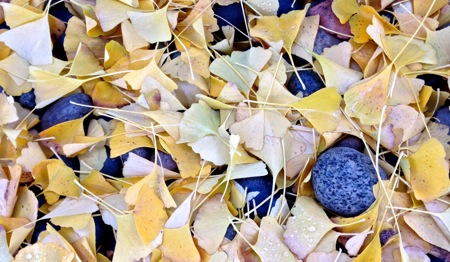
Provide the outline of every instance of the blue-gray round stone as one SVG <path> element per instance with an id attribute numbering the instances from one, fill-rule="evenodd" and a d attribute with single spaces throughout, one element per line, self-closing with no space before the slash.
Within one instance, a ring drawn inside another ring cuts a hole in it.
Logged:
<path id="1" fill-rule="evenodd" d="M 59 100 L 48 109 L 41 118 L 41 123 L 42 131 L 60 123 L 80 118 L 84 116 L 92 110 L 91 108 L 87 107 L 79 106 L 71 103 L 71 101 L 88 106 L 92 106 L 92 99 L 87 94 L 81 93 L 75 93 Z"/>
<path id="2" fill-rule="evenodd" d="M 366 211 L 372 204 L 375 200 L 373 193 L 372 188 L 378 181 L 375 169 L 372 164 L 370 158 L 366 155 L 351 148 L 345 147 L 336 147 L 326 151 L 319 156 L 312 170 L 312 183 L 317 200 L 327 209 L 340 216 L 347 217 L 354 217 Z M 386 175 L 380 167 L 379 172 L 382 179 L 386 179 Z"/>

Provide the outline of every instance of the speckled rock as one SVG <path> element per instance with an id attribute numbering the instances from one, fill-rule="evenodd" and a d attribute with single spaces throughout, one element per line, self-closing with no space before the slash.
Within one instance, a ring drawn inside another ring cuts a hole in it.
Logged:
<path id="1" fill-rule="evenodd" d="M 375 200 L 372 189 L 373 185 L 378 182 L 376 172 L 369 157 L 351 148 L 345 147 L 336 147 L 328 150 L 319 156 L 312 170 L 312 183 L 317 200 L 327 209 L 338 215 L 345 217 L 351 217 L 359 215 L 369 208 Z M 380 174 L 383 179 L 387 179 L 384 171 L 380 168 Z"/>
<path id="2" fill-rule="evenodd" d="M 346 147 L 354 149 L 362 153 L 365 149 L 365 146 L 363 141 L 357 137 L 349 135 L 340 140 L 333 145 L 333 147 Z"/>
<path id="3" fill-rule="evenodd" d="M 446 104 L 440 108 L 435 112 L 434 116 L 437 123 L 445 125 L 449 127 L 450 129 L 450 114 L 449 105 Z M 450 130 L 449 128 L 448 135 L 450 135 Z"/>
<path id="4" fill-rule="evenodd" d="M 311 70 L 299 70 L 298 73 L 300 77 L 305 85 L 305 91 L 303 88 L 296 74 L 293 73 L 288 82 L 287 87 L 290 92 L 295 95 L 301 97 L 306 97 L 312 94 L 325 86 L 321 79 L 317 73 Z"/>
<path id="5" fill-rule="evenodd" d="M 42 117 L 41 122 L 42 131 L 43 130 L 47 129 L 57 124 L 68 121 L 80 118 L 82 117 L 91 111 L 91 108 L 71 104 L 71 100 L 77 103 L 91 106 L 92 102 L 91 98 L 87 95 L 83 93 L 76 93 L 63 98 L 59 100 L 54 104 L 46 111 Z"/>

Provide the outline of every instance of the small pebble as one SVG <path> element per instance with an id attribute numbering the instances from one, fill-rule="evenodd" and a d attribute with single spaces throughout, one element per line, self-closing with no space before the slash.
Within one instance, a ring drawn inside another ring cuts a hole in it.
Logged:
<path id="1" fill-rule="evenodd" d="M 20 96 L 19 100 L 19 104 L 23 107 L 27 109 L 31 110 L 36 106 L 34 90 L 29 91 L 31 92 L 24 93 Z"/>
<path id="2" fill-rule="evenodd" d="M 247 188 L 247 193 L 257 191 L 260 193 L 248 202 L 250 203 L 248 207 L 245 207 L 245 212 L 254 208 L 253 200 L 257 206 L 262 202 L 268 198 L 272 193 L 272 180 L 273 180 L 271 175 L 267 175 L 259 177 L 244 178 L 233 180 L 243 187 L 244 189 Z M 262 217 L 266 216 L 269 209 L 270 199 L 258 208 L 256 210 L 258 217 Z M 278 197 L 278 195 L 274 195 L 273 205 Z"/>
<path id="3" fill-rule="evenodd" d="M 434 115 L 435 118 L 437 123 L 445 125 L 449 127 L 448 135 L 450 135 L 450 111 L 448 103 L 446 103 L 446 104 L 437 110 Z"/>
<path id="4" fill-rule="evenodd" d="M 249 39 L 245 35 L 241 33 L 242 32 L 247 34 L 247 31 L 243 12 L 240 3 L 234 3 L 227 6 L 223 6 L 216 4 L 212 7 L 215 14 L 219 28 L 226 26 L 230 26 L 230 23 L 235 28 L 235 41 L 241 41 Z M 221 35 L 219 39 L 224 39 L 224 37 L 221 30 L 215 33 Z M 242 31 L 240 33 L 236 28 Z"/>
<path id="5" fill-rule="evenodd" d="M 448 84 L 447 79 L 441 76 L 433 74 L 423 74 L 416 77 L 425 81 L 425 85 L 430 86 L 435 90 L 437 90 L 449 92 L 449 88 Z"/>
<path id="6" fill-rule="evenodd" d="M 342 35 L 351 35 L 350 27 L 349 23 L 341 24 L 339 20 L 334 13 L 332 9 L 332 4 L 333 0 L 326 0 L 309 8 L 306 15 L 310 16 L 319 15 L 320 17 L 320 25 L 335 32 L 342 33 L 337 35 L 337 37 L 342 38 L 348 39 L 349 38 Z"/>
<path id="7" fill-rule="evenodd" d="M 362 153 L 364 152 L 365 148 L 365 146 L 362 140 L 354 136 L 349 135 L 335 143 L 333 146 L 334 147 L 346 147 L 354 149 Z"/>
<path id="8" fill-rule="evenodd" d="M 305 91 L 303 88 L 296 74 L 294 72 L 290 78 L 287 85 L 288 90 L 294 95 L 301 97 L 306 97 L 312 94 L 325 86 L 318 74 L 312 70 L 297 70 L 298 73 L 301 79 L 305 86 Z"/>
<path id="9" fill-rule="evenodd" d="M 336 45 L 342 42 L 342 40 L 324 30 L 324 29 L 319 28 L 315 39 L 313 51 L 317 54 L 322 54 L 324 49 L 324 48 L 328 48 L 332 46 Z"/>
<path id="10" fill-rule="evenodd" d="M 225 238 L 226 238 L 231 241 L 233 240 L 237 233 L 233 226 L 230 224 L 227 229 L 225 236 Z"/>
<path id="11" fill-rule="evenodd" d="M 114 177 L 123 177 L 122 171 L 123 167 L 123 164 L 121 159 L 120 156 L 115 158 L 111 158 L 110 155 L 110 148 L 107 146 L 105 146 L 107 155 L 107 158 L 100 172 Z"/>
<path id="12" fill-rule="evenodd" d="M 92 106 L 92 102 L 91 98 L 87 95 L 83 93 L 76 93 L 63 98 L 59 100 L 55 103 L 46 111 L 42 117 L 41 121 L 41 125 L 42 131 L 60 123 L 80 118 L 84 116 L 91 111 L 91 108 L 71 104 L 71 101 L 81 104 Z"/>
<path id="13" fill-rule="evenodd" d="M 380 232 L 380 241 L 382 246 L 383 246 L 388 242 L 390 238 L 398 234 L 398 232 L 393 228 L 389 228 L 391 229 L 387 229 Z"/>
<path id="14" fill-rule="evenodd" d="M 107 252 L 109 252 L 115 248 L 116 243 L 116 239 L 115 237 L 113 228 L 109 225 L 105 224 L 102 218 L 102 216 L 93 216 L 95 225 L 96 249 L 98 252 L 106 256 L 107 256 Z"/>
<path id="15" fill-rule="evenodd" d="M 305 5 L 301 4 L 304 1 L 294 0 L 278 0 L 279 4 L 279 9 L 278 7 L 277 15 L 280 16 L 283 14 L 289 13 L 290 11 L 303 9 Z"/>
<path id="16" fill-rule="evenodd" d="M 327 209 L 340 216 L 347 217 L 353 217 L 362 213 L 368 209 L 375 200 L 372 189 L 373 185 L 378 182 L 376 172 L 369 157 L 366 155 L 354 149 L 346 147 L 336 147 L 326 151 L 319 156 L 312 170 L 312 183 L 317 200 Z M 379 171 L 382 178 L 387 179 L 384 172 L 380 167 Z"/>

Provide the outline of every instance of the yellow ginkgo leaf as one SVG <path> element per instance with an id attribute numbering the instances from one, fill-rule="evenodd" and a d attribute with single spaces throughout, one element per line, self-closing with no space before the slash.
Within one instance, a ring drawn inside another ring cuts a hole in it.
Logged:
<path id="1" fill-rule="evenodd" d="M 364 125 L 376 125 L 386 117 L 384 114 L 382 117 L 382 111 L 384 106 L 387 105 L 388 97 L 388 86 L 392 68 L 392 63 L 377 74 L 356 83 L 352 86 L 349 89 L 344 95 L 345 107 L 345 111 L 348 116 L 358 118 Z"/>
<path id="2" fill-rule="evenodd" d="M 332 9 L 334 13 L 339 19 L 341 24 L 345 24 L 353 15 L 359 11 L 359 5 L 358 5 L 356 0 L 334 0 L 332 4 Z"/>
<path id="3" fill-rule="evenodd" d="M 260 72 L 272 56 L 272 52 L 260 47 L 254 47 L 244 52 L 236 51 L 232 52 L 231 56 L 227 56 L 218 58 L 212 62 L 209 68 L 212 74 L 214 74 L 222 78 L 227 81 L 232 82 L 237 85 L 242 92 L 248 96 L 253 84 L 257 77 L 255 71 Z"/>
<path id="4" fill-rule="evenodd" d="M 83 43 L 81 41 L 78 47 L 77 53 L 73 61 L 69 71 L 66 75 L 73 76 L 84 76 L 104 74 L 105 73 L 102 66 L 101 66 L 99 61 L 88 47 Z"/>
<path id="5" fill-rule="evenodd" d="M 96 170 L 92 170 L 87 177 L 84 178 L 80 183 L 87 189 L 91 192 L 98 196 L 107 194 L 118 193 L 119 190 L 110 184 L 103 176 L 100 172 Z"/>
<path id="6" fill-rule="evenodd" d="M 67 30 L 65 31 L 66 35 L 64 42 L 64 49 L 66 52 L 67 57 L 69 61 L 73 60 L 76 54 L 80 42 L 86 44 L 89 48 L 95 55 L 97 58 L 101 58 L 106 57 L 104 54 L 105 45 L 109 42 L 105 39 L 101 38 L 96 38 L 88 36 L 87 31 L 86 24 L 76 16 L 74 16 L 68 21 Z M 115 0 L 111 2 L 116 2 Z"/>
<path id="7" fill-rule="evenodd" d="M 84 136 L 83 122 L 84 118 L 80 118 L 74 120 L 63 122 L 53 126 L 43 131 L 39 134 L 41 138 L 49 138 L 40 142 L 46 146 L 55 150 L 59 154 L 65 155 L 64 151 L 63 149 L 64 145 L 72 143 L 75 136 Z"/>
<path id="8" fill-rule="evenodd" d="M 124 21 L 128 19 L 127 12 L 135 10 L 133 8 L 127 5 L 115 0 L 96 0 L 95 12 L 97 17 L 100 23 L 102 30 L 105 32 L 109 31 Z"/>
<path id="9" fill-rule="evenodd" d="M 35 81 L 32 82 L 34 89 L 36 97 L 36 108 L 41 108 L 46 106 L 60 98 L 65 95 L 73 91 L 86 81 L 63 76 L 61 76 L 41 69 L 36 67 L 30 67 L 30 75 Z"/>
<path id="10" fill-rule="evenodd" d="M 299 31 L 300 26 L 304 19 L 306 14 L 306 10 L 296 10 L 280 16 L 264 16 L 260 19 L 257 20 L 256 25 L 250 28 L 250 35 L 254 37 L 261 38 L 269 43 L 277 42 L 281 40 L 283 48 L 289 53 L 291 52 L 292 45 L 297 35 L 296 33 Z"/>
<path id="11" fill-rule="evenodd" d="M 371 261 L 382 261 L 381 258 L 382 254 L 382 250 L 379 233 L 380 233 L 380 229 L 381 225 L 377 225 L 376 227 L 375 225 L 375 232 L 372 236 L 372 239 L 368 245 L 362 252 L 354 261 L 360 262 Z"/>
<path id="12" fill-rule="evenodd" d="M 153 249 L 160 245 L 162 240 L 162 236 L 160 234 L 153 242 L 149 244 L 145 244 L 142 239 L 141 239 L 137 228 L 135 222 L 134 214 L 130 213 L 131 214 L 119 215 L 115 215 L 117 222 L 117 228 L 118 226 L 117 234 L 116 245 L 114 253 L 113 262 L 127 261 L 135 261 L 147 256 L 151 253 Z"/>
<path id="13" fill-rule="evenodd" d="M 413 5 L 414 15 L 425 16 L 429 11 L 429 15 L 433 14 L 434 13 L 440 9 L 448 4 L 448 1 L 444 0 L 415 0 Z"/>
<path id="14" fill-rule="evenodd" d="M 193 151 L 191 147 L 184 143 L 178 145 L 176 140 L 169 136 L 160 136 L 160 141 L 164 148 L 170 152 L 180 171 L 180 173 L 183 178 L 192 177 L 197 177 L 202 167 L 200 163 L 201 159 L 199 155 Z"/>
<path id="15" fill-rule="evenodd" d="M 159 248 L 162 252 L 164 257 L 172 261 L 176 261 L 195 262 L 200 261 L 200 255 L 195 245 L 191 234 L 190 227 L 187 222 L 185 225 L 178 228 L 165 228 L 163 235 L 164 235 L 162 244 Z"/>
<path id="16" fill-rule="evenodd" d="M 329 59 L 324 56 L 315 54 L 313 52 L 313 55 L 319 62 L 323 70 L 326 84 L 327 87 L 337 87 L 339 94 L 345 93 L 350 86 L 361 79 L 364 75 L 362 73 L 346 67 L 339 64 Z"/>
<path id="17" fill-rule="evenodd" d="M 146 13 L 131 11 L 127 12 L 130 19 L 133 27 L 136 32 L 144 39 L 148 42 L 152 43 L 169 41 L 172 37 L 172 33 L 169 24 L 167 16 L 167 12 L 169 5 L 166 5 L 165 7 L 153 12 Z"/>
<path id="18" fill-rule="evenodd" d="M 125 47 L 128 52 L 132 52 L 138 49 L 148 46 L 148 42 L 138 34 L 137 33 L 135 29 L 128 20 L 126 20 L 121 23 L 121 29 L 122 33 L 123 43 Z"/>
<path id="19" fill-rule="evenodd" d="M 315 200 L 309 197 L 302 196 L 297 198 L 295 205 L 291 210 L 293 216 L 289 217 L 286 230 L 284 233 L 284 242 L 298 258 L 303 259 L 310 253 L 324 236 L 328 232 L 333 228 L 337 226 L 330 221 L 321 206 L 318 205 Z"/>
<path id="20" fill-rule="evenodd" d="M 263 262 L 278 261 L 294 261 L 296 260 L 293 254 L 288 247 L 284 242 L 283 233 L 283 228 L 277 221 L 274 217 L 266 216 L 261 220 L 260 231 L 258 235 L 258 239 L 254 246 L 255 251 L 259 256 Z"/>
<path id="21" fill-rule="evenodd" d="M 94 105 L 96 106 L 112 108 L 120 108 L 124 106 L 130 103 L 126 100 L 127 96 L 123 94 L 114 86 L 108 82 L 104 81 L 99 81 L 95 86 L 91 95 Z"/>
<path id="22" fill-rule="evenodd" d="M 40 65 L 51 64 L 53 60 L 52 55 L 52 43 L 50 35 L 50 29 L 47 14 L 41 18 L 32 22 L 27 23 L 0 34 L 0 41 L 4 42 L 7 46 L 13 50 L 18 54 L 28 60 L 29 63 L 33 65 Z"/>
<path id="23" fill-rule="evenodd" d="M 359 9 L 358 13 L 351 17 L 349 22 L 351 27 L 351 31 L 354 36 L 354 41 L 357 43 L 366 43 L 371 39 L 369 35 L 366 30 L 368 26 L 372 24 L 372 19 L 376 19 L 381 22 L 382 25 L 386 34 L 402 34 L 399 30 L 387 21 L 383 19 L 373 7 L 365 5 L 361 5 Z"/>
<path id="24" fill-rule="evenodd" d="M 19 120 L 19 118 L 17 114 L 17 110 L 14 105 L 14 99 L 12 96 L 8 96 L 4 93 L 0 93 L 0 125 L 4 125 L 5 124 L 14 122 L 18 120 Z"/>
<path id="25" fill-rule="evenodd" d="M 4 2 L 0 4 L 2 7 L 4 13 L 5 19 L 6 24 L 11 28 L 14 28 L 27 23 L 35 21 L 43 17 L 44 13 L 40 14 L 27 9 L 18 5 Z"/>
<path id="26" fill-rule="evenodd" d="M 194 235 L 198 242 L 198 245 L 204 249 L 209 254 L 214 254 L 217 250 L 222 242 L 230 222 L 231 213 L 228 209 L 226 202 L 221 200 L 222 196 L 221 194 L 217 194 L 202 205 L 197 214 L 194 223 Z"/>
<path id="27" fill-rule="evenodd" d="M 70 262 L 75 258 L 74 252 L 70 252 L 60 245 L 54 242 L 49 242 L 45 243 L 38 243 L 31 245 L 27 246 L 19 251 L 15 257 L 14 261 L 21 262 L 26 262 L 32 260 L 38 261 L 44 258 L 49 261 L 53 261 Z"/>
<path id="28" fill-rule="evenodd" d="M 416 199 L 426 202 L 431 201 L 443 195 L 448 191 L 450 184 L 448 173 L 449 168 L 448 163 L 443 145 L 435 138 L 430 138 L 421 145 L 415 153 L 409 156 L 401 163 L 404 170 L 406 177 L 411 184 Z"/>
<path id="29" fill-rule="evenodd" d="M 28 72 L 29 62 L 28 64 L 27 60 L 20 56 L 15 53 L 12 54 L 6 58 L 0 61 L 0 69 L 2 69 L 9 73 L 10 76 L 17 85 L 22 85 L 28 78 L 29 73 Z"/>
<path id="30" fill-rule="evenodd" d="M 123 122 L 119 122 L 116 126 L 111 138 L 110 143 L 111 153 L 111 157 L 114 158 L 126 153 L 136 148 L 141 147 L 146 147 L 153 148 L 154 146 L 151 139 L 146 136 L 135 136 L 129 137 L 125 135 L 125 126 Z"/>
<path id="31" fill-rule="evenodd" d="M 64 196 L 79 197 L 81 193 L 81 188 L 73 182 L 78 179 L 73 170 L 69 167 L 59 162 L 52 162 L 47 165 L 47 168 L 49 183 L 47 187 L 43 192 L 49 191 L 53 192 L 59 195 Z"/>
<path id="32" fill-rule="evenodd" d="M 164 207 L 164 203 L 162 201 L 157 195 L 154 188 L 150 187 L 148 184 L 144 184 L 141 188 L 139 192 L 134 210 L 133 210 L 136 227 L 140 237 L 145 244 L 147 244 L 154 240 L 159 234 L 162 229 L 163 229 L 168 217 Z"/>
<path id="33" fill-rule="evenodd" d="M 340 104 L 342 99 L 338 92 L 337 88 L 333 87 L 328 87 L 322 89 L 303 99 L 291 105 L 294 108 L 300 112 L 313 126 L 319 133 L 334 131 L 339 124 L 341 117 L 340 108 Z"/>
<path id="34" fill-rule="evenodd" d="M 124 47 L 119 43 L 113 40 L 111 40 L 111 41 L 107 43 L 105 47 L 105 51 L 104 68 L 107 69 L 111 68 L 118 61 L 123 57 L 127 55 L 128 53 Z"/>
<path id="35" fill-rule="evenodd" d="M 267 136 L 275 138 L 283 138 L 291 124 L 281 113 L 277 111 L 265 110 L 261 110 L 261 111 L 239 122 L 234 123 L 230 127 L 230 131 L 232 134 L 236 134 L 240 136 L 242 142 L 244 142 L 246 147 L 257 150 L 261 150 L 264 145 L 264 141 Z"/>

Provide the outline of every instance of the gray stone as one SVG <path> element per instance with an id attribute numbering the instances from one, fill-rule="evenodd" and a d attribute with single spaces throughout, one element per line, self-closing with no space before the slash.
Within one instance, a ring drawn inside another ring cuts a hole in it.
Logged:
<path id="1" fill-rule="evenodd" d="M 357 216 L 367 210 L 375 200 L 372 189 L 373 185 L 378 182 L 376 172 L 369 157 L 366 155 L 348 147 L 336 147 L 328 150 L 319 156 L 312 170 L 312 181 L 315 194 L 318 201 L 327 209 L 340 216 L 347 217 Z M 386 179 L 386 175 L 380 167 L 379 171 L 382 179 Z"/>
<path id="2" fill-rule="evenodd" d="M 81 104 L 85 105 L 92 106 L 92 102 L 91 98 L 87 95 L 83 93 L 76 93 L 63 98 L 58 101 L 49 108 L 43 115 L 41 121 L 42 131 L 60 123 L 80 118 L 84 116 L 92 110 L 91 108 L 71 104 L 71 101 Z"/>

